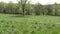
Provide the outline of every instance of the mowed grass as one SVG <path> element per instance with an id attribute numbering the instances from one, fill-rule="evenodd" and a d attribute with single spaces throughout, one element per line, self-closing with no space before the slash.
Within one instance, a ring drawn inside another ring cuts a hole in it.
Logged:
<path id="1" fill-rule="evenodd" d="M 39 16 L 26 16 L 22 17 L 21 15 L 17 15 L 7 14 L 0 14 L 0 34 L 60 34 L 60 16 L 46 16 L 48 15 L 41 16 L 43 15 Z"/>

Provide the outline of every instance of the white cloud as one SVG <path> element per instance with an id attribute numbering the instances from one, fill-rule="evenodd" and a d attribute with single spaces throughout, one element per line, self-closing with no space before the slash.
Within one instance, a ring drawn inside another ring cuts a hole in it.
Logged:
<path id="1" fill-rule="evenodd" d="M 42 4 L 51 4 L 56 3 L 54 2 L 60 3 L 60 0 L 30 0 L 32 4 L 33 3 L 34 4 L 38 2 Z M 15 3 L 18 1 L 15 0 L 0 0 L 0 1 L 7 2 L 11 1 Z"/>
<path id="2" fill-rule="evenodd" d="M 0 3 L 2 1 L 3 2 L 7 2 L 7 3 L 11 1 L 15 3 L 17 3 L 17 1 L 15 0 L 0 0 Z"/>
<path id="3" fill-rule="evenodd" d="M 42 4 L 51 4 L 56 3 L 54 2 L 60 3 L 60 0 L 31 0 L 33 4 L 34 3 L 37 3 L 38 2 Z"/>

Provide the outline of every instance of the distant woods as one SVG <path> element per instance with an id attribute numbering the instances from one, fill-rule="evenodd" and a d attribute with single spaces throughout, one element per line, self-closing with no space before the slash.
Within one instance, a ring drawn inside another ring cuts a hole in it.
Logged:
<path id="1" fill-rule="evenodd" d="M 0 13 L 9 14 L 15 14 L 28 15 L 33 15 L 31 14 L 40 15 L 51 15 L 56 16 L 60 16 L 60 4 L 55 3 L 55 4 L 41 5 L 43 4 L 38 3 L 34 4 L 30 4 L 30 2 L 26 3 L 23 5 L 20 3 L 11 3 L 13 2 L 8 3 L 0 2 Z M 23 10 L 22 11 L 22 9 L 23 9 Z"/>

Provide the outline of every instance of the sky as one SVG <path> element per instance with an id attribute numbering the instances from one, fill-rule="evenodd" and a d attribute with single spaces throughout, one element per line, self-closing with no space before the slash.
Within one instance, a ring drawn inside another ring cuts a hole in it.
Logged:
<path id="1" fill-rule="evenodd" d="M 41 4 L 54 4 L 56 1 L 56 3 L 60 3 L 60 0 L 30 0 L 32 4 L 38 3 L 39 2 Z M 11 1 L 15 3 L 17 3 L 17 1 L 15 0 L 0 0 L 0 2 L 3 1 L 1 2 L 6 2 L 7 3 Z"/>

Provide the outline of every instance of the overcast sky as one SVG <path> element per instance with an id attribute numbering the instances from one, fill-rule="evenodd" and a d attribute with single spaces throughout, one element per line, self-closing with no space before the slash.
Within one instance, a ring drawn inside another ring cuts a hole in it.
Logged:
<path id="1" fill-rule="evenodd" d="M 56 3 L 54 2 L 60 3 L 60 0 L 30 0 L 32 4 L 33 3 L 34 4 L 38 2 L 42 4 L 51 4 Z M 0 2 L 3 1 L 3 2 L 7 2 L 8 3 L 10 1 L 15 2 L 13 3 L 17 3 L 17 1 L 16 0 L 0 0 Z"/>

